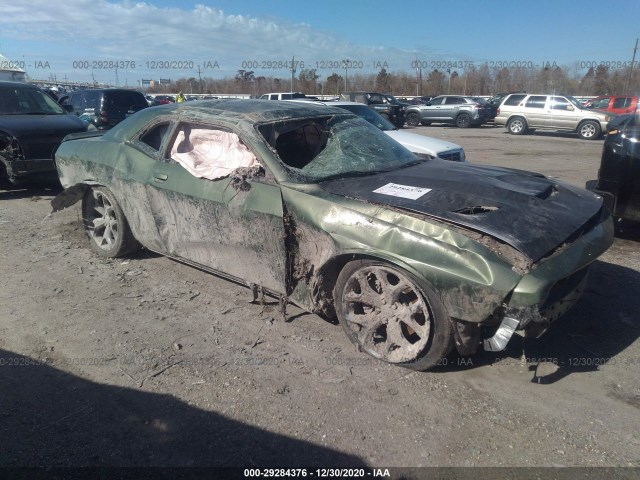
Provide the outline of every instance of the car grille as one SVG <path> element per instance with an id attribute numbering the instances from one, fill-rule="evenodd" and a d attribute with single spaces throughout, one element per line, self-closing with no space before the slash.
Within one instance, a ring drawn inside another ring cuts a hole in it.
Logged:
<path id="1" fill-rule="evenodd" d="M 460 150 L 452 150 L 450 151 L 449 151 L 438 153 L 438 157 L 447 160 L 454 161 L 458 161 L 458 162 L 462 161 L 462 151 Z"/>

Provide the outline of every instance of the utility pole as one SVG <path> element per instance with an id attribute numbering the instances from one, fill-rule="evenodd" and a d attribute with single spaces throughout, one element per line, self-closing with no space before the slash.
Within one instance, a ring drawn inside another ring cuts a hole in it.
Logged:
<path id="1" fill-rule="evenodd" d="M 202 85 L 201 72 L 200 65 L 198 65 L 199 84 L 199 89 L 198 87 L 199 92 L 197 93 L 202 93 Z"/>
<path id="2" fill-rule="evenodd" d="M 345 92 L 348 91 L 348 62 L 347 60 L 343 60 L 343 62 L 345 69 L 345 80 L 344 84 L 345 84 L 344 90 Z"/>
<path id="3" fill-rule="evenodd" d="M 294 92 L 295 77 L 296 69 L 295 60 L 295 56 L 292 57 L 291 66 L 291 92 Z"/>
<path id="4" fill-rule="evenodd" d="M 631 64 L 629 70 L 628 76 L 624 93 L 630 93 L 629 90 L 635 60 L 636 54 L 638 47 L 638 39 L 637 37 L 633 53 Z"/>

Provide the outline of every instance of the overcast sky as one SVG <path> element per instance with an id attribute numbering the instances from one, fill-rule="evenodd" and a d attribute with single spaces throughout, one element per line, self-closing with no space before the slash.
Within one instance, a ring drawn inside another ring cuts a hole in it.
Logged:
<path id="1" fill-rule="evenodd" d="M 613 66 L 630 62 L 636 38 L 640 36 L 640 0 L 624 0 L 604 4 L 601 0 L 516 2 L 510 1 L 386 1 L 324 0 L 319 2 L 230 0 L 195 2 L 156 0 L 145 2 L 119 2 L 96 0 L 68 0 L 59 3 L 21 0 L 0 4 L 0 53 L 24 68 L 32 78 L 48 79 L 52 74 L 61 79 L 116 81 L 116 61 L 118 83 L 134 85 L 144 78 L 163 78 L 198 77 L 198 66 L 203 77 L 232 77 L 241 67 L 262 75 L 286 77 L 290 74 L 286 61 L 294 57 L 308 68 L 316 68 L 322 77 L 345 70 L 334 67 L 344 59 L 351 60 L 352 72 L 372 73 L 383 67 L 392 72 L 413 70 L 415 59 L 420 60 L 427 71 L 453 61 L 452 67 L 461 71 L 472 62 L 477 65 L 487 61 L 491 66 L 514 65 L 537 68 L 546 63 L 586 67 L 599 62 L 609 62 Z"/>

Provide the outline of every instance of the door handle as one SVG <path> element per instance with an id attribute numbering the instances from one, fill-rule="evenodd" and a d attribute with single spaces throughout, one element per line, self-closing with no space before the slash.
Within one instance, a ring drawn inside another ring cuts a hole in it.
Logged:
<path id="1" fill-rule="evenodd" d="M 156 173 L 158 174 L 154 174 L 154 180 L 157 181 L 165 181 L 168 179 L 168 175 L 164 174 Z"/>

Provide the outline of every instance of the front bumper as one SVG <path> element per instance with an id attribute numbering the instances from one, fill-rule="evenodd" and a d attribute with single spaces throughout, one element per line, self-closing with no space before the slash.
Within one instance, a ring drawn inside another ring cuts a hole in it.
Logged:
<path id="1" fill-rule="evenodd" d="M 54 161 L 50 158 L 40 159 L 10 159 L 0 156 L 0 161 L 3 163 L 7 178 L 11 183 L 18 184 L 21 180 L 32 179 L 54 179 L 58 177 Z"/>
<path id="2" fill-rule="evenodd" d="M 587 286 L 589 266 L 596 258 L 607 250 L 613 242 L 614 234 L 613 222 L 607 211 L 602 209 L 598 225 L 572 243 L 563 245 L 556 253 L 534 266 L 530 272 L 525 275 L 492 317 L 493 321 L 500 324 L 494 335 L 484 341 L 485 350 L 498 351 L 503 350 L 514 331 L 521 331 L 527 337 L 538 337 L 544 333 L 552 323 L 566 313 L 579 299 Z"/>

